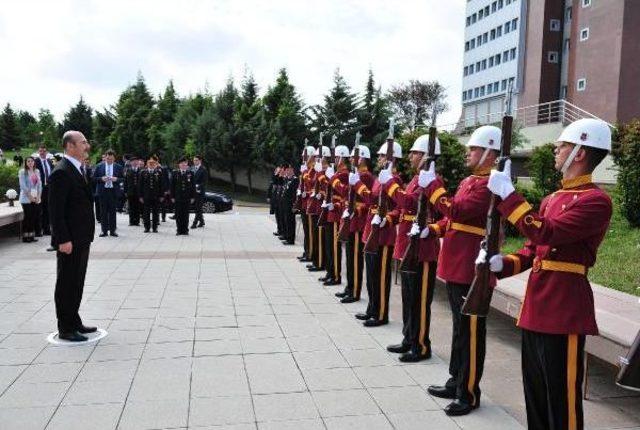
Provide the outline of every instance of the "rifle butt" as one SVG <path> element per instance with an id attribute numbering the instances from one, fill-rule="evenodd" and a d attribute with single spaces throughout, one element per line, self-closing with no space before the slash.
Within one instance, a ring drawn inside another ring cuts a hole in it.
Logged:
<path id="1" fill-rule="evenodd" d="M 398 269 L 400 272 L 405 273 L 414 274 L 418 272 L 419 268 L 418 254 L 417 249 L 417 245 L 413 237 L 412 237 L 408 246 L 404 254 L 400 265 Z"/>
<path id="2" fill-rule="evenodd" d="M 350 234 L 350 217 L 344 219 L 343 220 L 338 233 L 338 239 L 342 242 L 346 242 L 349 240 Z"/>
<path id="3" fill-rule="evenodd" d="M 490 272 L 488 263 L 483 263 L 476 266 L 476 274 L 464 302 L 461 311 L 462 314 L 474 316 L 486 317 L 489 312 L 493 289 L 490 284 Z"/>
<path id="4" fill-rule="evenodd" d="M 364 248 L 362 252 L 369 254 L 377 254 L 379 247 L 379 228 L 377 225 L 373 225 L 370 233 Z"/>

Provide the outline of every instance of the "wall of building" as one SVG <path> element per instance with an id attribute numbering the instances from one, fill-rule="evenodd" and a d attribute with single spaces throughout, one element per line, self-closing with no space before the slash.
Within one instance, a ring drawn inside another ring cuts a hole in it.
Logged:
<path id="1" fill-rule="evenodd" d="M 620 70 L 617 119 L 621 122 L 626 122 L 634 118 L 640 118 L 640 31 L 638 26 L 640 25 L 640 1 L 635 0 L 626 0 L 624 8 L 623 29 L 621 53 L 622 65 Z"/>

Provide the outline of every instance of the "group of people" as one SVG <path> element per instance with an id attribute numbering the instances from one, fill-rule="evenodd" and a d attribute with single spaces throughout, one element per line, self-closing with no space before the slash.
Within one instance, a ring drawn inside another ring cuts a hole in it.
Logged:
<path id="1" fill-rule="evenodd" d="M 299 187 L 300 180 L 295 174 L 293 167 L 287 163 L 276 167 L 272 176 L 270 185 L 267 194 L 268 200 L 270 204 L 270 213 L 274 215 L 276 220 L 277 229 L 274 235 L 279 237 L 284 245 L 295 245 L 296 226 L 294 206 L 296 199 L 296 193 Z"/>
<path id="2" fill-rule="evenodd" d="M 335 147 L 335 164 L 329 166 L 330 149 L 322 145 L 322 152 L 310 145 L 304 148 L 299 187 L 286 169 L 277 171 L 280 206 L 273 207 L 278 223 L 278 232 L 286 243 L 292 241 L 289 215 L 297 203 L 304 232 L 304 252 L 298 259 L 312 272 L 326 272 L 320 279 L 326 286 L 342 284 L 342 244 L 345 240 L 346 287 L 335 294 L 344 304 L 361 300 L 364 270 L 369 303 L 364 311 L 355 315 L 367 328 L 388 324 L 392 260 L 401 261 L 411 239 L 418 238 L 418 273 L 401 272 L 402 324 L 401 341 L 386 348 L 404 362 L 416 362 L 431 358 L 430 321 L 436 276 L 445 282 L 452 319 L 451 355 L 448 381 L 427 388 L 431 395 L 452 400 L 444 409 L 448 415 L 465 415 L 479 407 L 486 346 L 486 318 L 461 312 L 478 264 L 489 264 L 492 282 L 532 268 L 517 325 L 522 329 L 522 371 L 529 429 L 583 429 L 582 389 L 585 336 L 597 334 L 593 296 L 586 272 L 594 265 L 598 247 L 606 232 L 613 209 L 609 196 L 593 183 L 592 172 L 612 148 L 610 126 L 597 119 L 581 119 L 569 125 L 558 138 L 555 150 L 555 167 L 563 174 L 562 188 L 545 198 L 537 211 L 513 187 L 508 160 L 503 171 L 493 170 L 502 144 L 502 129 L 485 125 L 475 130 L 467 143 L 466 165 L 472 174 L 461 181 L 454 196 L 449 194 L 441 177 L 436 174 L 435 163 L 419 168 L 428 147 L 428 135 L 418 137 L 407 156 L 415 174 L 405 185 L 393 167 L 402 156 L 401 146 L 391 138 L 377 151 L 378 176 L 374 174 L 370 149 L 358 144 L 358 155 L 344 146 Z M 514 225 L 527 240 L 521 249 L 511 255 L 488 255 L 481 245 L 486 236 L 487 214 L 493 194 L 503 220 Z M 422 229 L 416 222 L 418 200 L 426 200 L 431 217 Z M 291 189 L 297 188 L 297 202 L 291 205 Z M 378 237 L 374 247 L 368 243 L 374 229 Z M 384 208 L 378 207 L 382 193 L 385 197 Z M 440 154 L 440 144 L 436 139 L 435 153 Z"/>

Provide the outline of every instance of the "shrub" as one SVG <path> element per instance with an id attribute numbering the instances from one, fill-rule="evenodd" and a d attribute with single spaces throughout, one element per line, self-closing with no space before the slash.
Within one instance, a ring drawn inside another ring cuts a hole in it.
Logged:
<path id="1" fill-rule="evenodd" d="M 632 227 L 640 227 L 640 119 L 635 119 L 628 123 L 619 126 L 614 136 L 613 155 L 614 161 L 618 168 L 617 188 L 618 194 L 618 201 L 622 215 L 623 215 Z"/>
<path id="2" fill-rule="evenodd" d="M 19 166 L 14 164 L 14 165 L 3 164 L 5 165 L 0 165 L 0 200 L 4 201 L 6 200 L 5 195 L 6 191 L 11 188 L 15 189 L 19 194 L 19 187 L 18 174 Z"/>
<path id="3" fill-rule="evenodd" d="M 562 176 L 561 172 L 555 170 L 554 151 L 554 145 L 549 143 L 538 147 L 533 150 L 529 159 L 526 164 L 528 170 L 536 190 L 543 196 L 550 194 L 557 190 L 559 187 Z"/>

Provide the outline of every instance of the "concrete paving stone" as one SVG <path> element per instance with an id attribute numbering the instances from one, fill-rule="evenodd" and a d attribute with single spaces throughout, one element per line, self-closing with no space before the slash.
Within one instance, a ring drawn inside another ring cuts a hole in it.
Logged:
<path id="1" fill-rule="evenodd" d="M 152 318 L 148 319 L 118 319 L 113 321 L 108 327 L 108 331 L 112 332 L 135 331 L 149 331 L 154 323 L 155 319 Z"/>
<path id="2" fill-rule="evenodd" d="M 244 366 L 243 356 L 237 355 L 235 356 L 207 357 L 197 357 L 193 359 L 193 367 L 191 381 L 191 396 L 196 397 L 237 396 L 249 396 L 249 387 L 247 377 Z"/>
<path id="3" fill-rule="evenodd" d="M 241 340 L 250 339 L 278 338 L 283 338 L 283 333 L 281 329 L 276 325 L 272 326 L 258 326 L 240 327 L 238 330 Z"/>
<path id="4" fill-rule="evenodd" d="M 11 334 L 3 340 L 0 344 L 0 348 L 20 349 L 41 348 L 45 347 L 47 345 L 46 336 L 43 337 L 42 334 Z"/>
<path id="5" fill-rule="evenodd" d="M 153 343 L 147 344 L 142 356 L 142 360 L 151 360 L 164 358 L 188 357 L 192 356 L 193 345 L 193 341 L 187 341 L 185 342 Z"/>
<path id="6" fill-rule="evenodd" d="M 431 428 L 441 430 L 459 430 L 459 428 L 454 421 L 447 416 L 443 411 L 424 411 L 420 412 L 410 412 L 387 414 L 388 418 L 396 430 L 423 430 L 426 428 Z M 493 429 L 498 429 L 503 430 L 499 427 L 493 427 Z"/>
<path id="7" fill-rule="evenodd" d="M 507 430 L 517 430 L 524 429 L 524 427 L 516 421 L 513 417 L 509 415 L 500 407 L 483 405 L 468 416 L 454 417 L 452 419 L 461 429 L 486 430 L 492 430 L 497 428 Z"/>
<path id="8" fill-rule="evenodd" d="M 181 400 L 176 399 L 138 402 L 128 401 L 124 409 L 118 428 L 118 430 L 133 430 L 160 429 L 182 427 L 186 427 L 188 416 L 188 398 Z"/>
<path id="9" fill-rule="evenodd" d="M 237 316 L 244 315 L 270 315 L 274 313 L 274 311 L 270 305 L 239 305 L 235 307 L 235 312 Z"/>
<path id="10" fill-rule="evenodd" d="M 205 306 L 197 305 L 197 316 L 207 316 L 211 317 L 218 316 L 234 316 L 236 313 L 236 308 L 231 305 Z M 244 312 L 244 314 L 252 314 L 254 313 Z M 270 312 L 262 312 L 263 314 L 266 313 L 268 314 Z"/>
<path id="11" fill-rule="evenodd" d="M 0 366 L 0 393 L 1 393 L 18 378 L 21 374 L 28 367 L 25 365 L 19 365 L 15 366 Z"/>
<path id="12" fill-rule="evenodd" d="M 253 400 L 257 422 L 272 421 L 282 421 L 306 419 L 319 417 L 318 411 L 309 392 L 302 392 L 300 393 L 268 394 L 253 396 Z"/>
<path id="13" fill-rule="evenodd" d="M 380 409 L 373 400 L 368 392 L 363 389 L 356 389 L 354 390 L 326 391 L 313 391 L 312 394 L 322 417 L 352 416 L 355 415 L 376 415 L 381 413 Z"/>
<path id="14" fill-rule="evenodd" d="M 241 328 L 246 327 L 278 327 L 278 321 L 274 315 L 243 315 L 237 317 L 237 326 Z"/>
<path id="15" fill-rule="evenodd" d="M 234 339 L 230 340 L 220 340 L 200 341 L 196 340 L 194 344 L 194 350 L 193 354 L 195 357 L 204 356 L 234 355 L 238 354 L 242 354 L 242 346 L 240 340 Z"/>
<path id="16" fill-rule="evenodd" d="M 44 407 L 30 407 L 8 408 L 0 408 L 0 423 L 4 423 L 4 425 L 9 425 L 12 427 L 7 427 L 7 430 L 19 429 L 20 430 L 41 430 L 45 428 L 48 422 L 56 410 L 56 406 L 48 406 Z"/>
<path id="17" fill-rule="evenodd" d="M 196 426 L 190 426 L 189 429 L 200 430 L 256 430 L 257 428 L 256 423 L 246 423 L 242 424 L 215 426 L 206 426 L 202 427 L 200 426 L 194 427 Z"/>
<path id="18" fill-rule="evenodd" d="M 292 353 L 297 364 L 302 370 L 313 369 L 345 368 L 349 366 L 343 355 L 335 348 L 334 349 L 325 351 L 301 352 Z"/>
<path id="19" fill-rule="evenodd" d="M 47 430 L 87 430 L 87 423 L 91 423 L 91 430 L 110 430 L 115 429 L 123 407 L 122 403 L 118 404 L 96 404 L 88 406 L 86 405 L 63 405 L 58 409 L 47 427 Z"/>
<path id="20" fill-rule="evenodd" d="M 241 341 L 243 352 L 245 354 L 258 354 L 281 353 L 289 353 L 290 349 L 284 337 L 276 337 L 274 338 L 252 339 L 245 339 Z"/>
<path id="21" fill-rule="evenodd" d="M 329 369 L 306 369 L 302 371 L 306 382 L 310 390 L 315 391 L 334 390 L 358 389 L 363 387 L 361 383 L 356 376 L 351 368 L 333 368 Z"/>
<path id="22" fill-rule="evenodd" d="M 326 429 L 325 425 L 321 419 L 308 419 L 304 420 L 282 421 L 262 422 L 258 423 L 258 430 L 298 430 L 302 429 L 307 430 L 322 430 Z"/>
<path id="23" fill-rule="evenodd" d="M 441 410 L 440 406 L 420 387 L 409 386 L 411 387 L 370 388 L 369 391 L 371 395 L 382 410 L 387 415 L 396 413 L 417 412 L 429 410 Z"/>
<path id="24" fill-rule="evenodd" d="M 54 364 L 31 364 L 21 375 L 18 382 L 25 383 L 58 382 L 73 381 L 76 377 L 84 363 L 58 363 Z"/>
<path id="25" fill-rule="evenodd" d="M 149 330 L 139 331 L 120 331 L 107 329 L 109 335 L 103 339 L 99 341 L 99 345 L 105 346 L 112 345 L 142 344 L 146 343 L 149 336 Z"/>
<path id="26" fill-rule="evenodd" d="M 420 385 L 424 386 L 433 385 L 443 385 L 450 377 L 448 368 L 448 364 L 440 363 L 435 363 L 431 364 L 431 360 L 428 360 L 417 365 L 403 365 L 402 367 L 413 380 Z"/>
<path id="27" fill-rule="evenodd" d="M 144 319 L 155 318 L 157 314 L 158 309 L 120 309 L 115 316 L 116 319 Z"/>
<path id="28" fill-rule="evenodd" d="M 168 329 L 195 329 L 195 317 L 163 317 L 161 316 L 156 318 L 154 325 L 156 327 L 160 327 Z"/>
<path id="29" fill-rule="evenodd" d="M 117 379 L 98 381 L 77 381 L 70 387 L 65 396 L 62 403 L 64 405 L 84 405 L 110 403 L 124 403 L 130 390 L 131 381 L 126 379 L 117 378 Z"/>
<path id="30" fill-rule="evenodd" d="M 188 341 L 193 341 L 194 337 L 194 329 L 169 329 L 167 328 L 154 326 L 149 337 L 149 343 L 175 342 Z"/>
<path id="31" fill-rule="evenodd" d="M 234 327 L 217 327 L 215 328 L 196 328 L 195 333 L 195 339 L 198 341 L 223 340 L 231 340 L 240 339 L 240 333 L 238 328 Z"/>
<path id="32" fill-rule="evenodd" d="M 367 334 L 359 335 L 348 335 L 339 334 L 331 336 L 336 345 L 340 350 L 357 349 L 370 349 L 375 348 L 379 345 Z"/>
<path id="33" fill-rule="evenodd" d="M 35 384 L 29 383 L 14 382 L 0 398 L 0 408 L 32 407 L 47 406 L 54 406 L 59 403 L 69 386 L 70 382 L 42 383 Z"/>
<path id="34" fill-rule="evenodd" d="M 135 360 L 117 360 L 94 362 L 87 362 L 78 375 L 77 381 L 92 381 L 96 382 L 114 380 L 124 380 L 131 381 L 138 367 L 139 362 L 136 358 Z"/>
<path id="35" fill-rule="evenodd" d="M 93 353 L 90 357 L 88 362 L 111 361 L 116 361 L 138 359 L 141 357 L 145 344 L 131 344 L 129 345 L 97 345 Z"/>
<path id="36" fill-rule="evenodd" d="M 327 430 L 343 430 L 347 429 L 352 430 L 385 430 L 393 428 L 387 418 L 383 415 L 363 415 L 359 416 L 328 417 L 324 419 Z"/>
<path id="37" fill-rule="evenodd" d="M 186 377 L 172 374 L 170 368 L 166 368 L 166 377 L 141 378 L 137 376 L 133 381 L 129 395 L 129 400 L 134 401 L 139 401 L 162 400 L 188 398 L 190 390 L 190 382 L 188 376 Z"/>
<path id="38" fill-rule="evenodd" d="M 325 335 L 323 336 L 308 336 L 289 337 L 288 340 L 289 345 L 292 351 L 297 352 L 326 351 L 329 350 L 335 350 L 336 348 L 331 338 Z"/>
<path id="39" fill-rule="evenodd" d="M 310 314 L 311 312 L 306 305 L 298 304 L 275 304 L 271 305 L 273 309 L 273 313 L 277 315 L 289 315 L 306 314 Z"/>
<path id="40" fill-rule="evenodd" d="M 299 370 L 290 354 L 271 354 L 265 355 L 257 354 L 245 356 L 245 362 L 252 393 L 257 394 L 280 393 L 306 391 L 306 386 Z"/>
<path id="41" fill-rule="evenodd" d="M 373 388 L 382 387 L 396 387 L 416 385 L 415 381 L 409 377 L 402 367 L 398 366 L 377 366 L 373 367 L 357 367 L 352 369 L 365 386 Z"/>
<path id="42" fill-rule="evenodd" d="M 243 397 L 194 398 L 191 401 L 189 416 L 189 426 L 196 426 L 225 425 L 234 424 L 241 424 L 245 423 L 249 424 L 255 422 L 255 418 L 251 400 L 247 395 Z"/>
<path id="43" fill-rule="evenodd" d="M 396 354 L 392 355 L 383 350 L 379 348 L 373 349 L 344 350 L 341 352 L 351 367 L 381 366 L 388 365 L 392 366 L 400 364 Z"/>
<path id="44" fill-rule="evenodd" d="M 197 328 L 206 328 L 229 327 L 236 327 L 238 324 L 236 320 L 235 316 L 221 316 L 213 317 L 197 316 L 195 319 L 195 323 Z"/>

